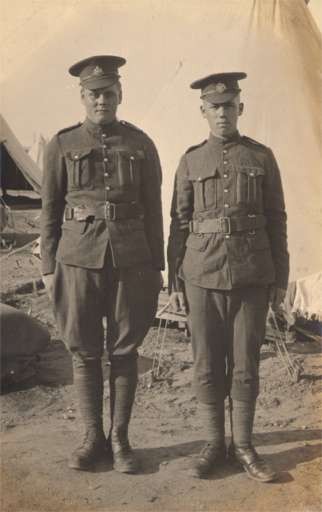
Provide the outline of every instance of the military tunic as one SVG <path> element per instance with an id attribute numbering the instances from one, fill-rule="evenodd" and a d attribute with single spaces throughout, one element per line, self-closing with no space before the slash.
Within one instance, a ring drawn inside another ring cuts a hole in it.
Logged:
<path id="1" fill-rule="evenodd" d="M 263 337 L 268 304 L 268 286 L 272 284 L 285 289 L 287 285 L 289 269 L 289 257 L 287 247 L 286 214 L 280 173 L 272 151 L 263 145 L 237 133 L 228 140 L 223 140 L 210 135 L 208 140 L 198 146 L 189 149 L 181 159 L 176 175 L 171 211 L 171 223 L 168 249 L 169 271 L 169 287 L 175 290 L 182 290 L 182 280 L 185 286 L 194 354 L 196 391 L 200 400 L 209 403 L 231 391 L 236 400 L 254 399 L 258 392 L 258 374 L 259 350 Z"/>
<path id="2" fill-rule="evenodd" d="M 159 288 L 159 271 L 164 268 L 161 196 L 161 167 L 155 146 L 147 135 L 129 123 L 117 120 L 107 126 L 100 126 L 86 119 L 84 123 L 61 131 L 50 142 L 46 150 L 42 189 L 41 254 L 44 274 L 54 273 L 54 289 L 53 294 L 54 310 L 63 338 L 73 351 L 81 351 L 92 356 L 101 355 L 103 337 L 102 316 L 107 316 L 108 324 L 109 350 L 116 356 L 131 355 L 142 341 L 155 313 Z"/>
<path id="3" fill-rule="evenodd" d="M 169 258 L 171 269 L 170 275 L 175 278 L 175 271 L 179 270 L 179 275 L 184 279 L 202 287 L 227 290 L 248 285 L 266 285 L 274 283 L 281 288 L 287 288 L 289 265 L 287 245 L 285 205 L 279 169 L 272 152 L 269 148 L 237 133 L 229 141 L 224 141 L 211 135 L 208 140 L 199 146 L 192 148 L 182 157 L 176 175 L 175 190 L 172 205 L 172 222 L 170 230 Z M 189 222 L 193 220 L 202 221 L 219 217 L 228 218 L 227 222 L 223 221 L 222 233 L 203 233 L 189 232 Z M 234 232 L 234 225 L 229 229 L 228 222 L 241 217 L 249 217 L 249 222 L 245 218 L 246 229 Z M 261 227 L 257 228 L 256 219 L 260 215 Z"/>

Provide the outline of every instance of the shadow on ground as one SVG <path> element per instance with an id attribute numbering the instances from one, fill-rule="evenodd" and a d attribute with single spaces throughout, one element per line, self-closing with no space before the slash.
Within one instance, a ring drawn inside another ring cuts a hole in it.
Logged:
<path id="1" fill-rule="evenodd" d="M 304 445 L 281 450 L 277 453 L 268 454 L 266 451 L 265 458 L 278 472 L 281 476 L 279 482 L 287 483 L 292 480 L 291 476 L 286 474 L 300 464 L 305 463 L 321 457 L 322 453 L 322 443 L 304 444 L 312 441 L 321 440 L 321 430 L 317 429 L 309 430 L 278 431 L 267 433 L 259 433 L 254 436 L 256 446 L 260 448 L 261 445 L 283 445 L 290 443 L 300 442 Z M 144 474 L 156 473 L 164 466 L 170 469 L 184 473 L 188 470 L 192 462 L 194 456 L 196 456 L 204 445 L 204 441 L 199 440 L 192 442 L 176 444 L 171 446 L 141 449 L 137 449 L 136 452 L 141 462 L 142 472 Z M 209 477 L 212 479 L 220 479 L 242 471 L 242 469 L 230 461 L 216 471 Z M 226 441 L 228 447 L 229 440 Z"/>

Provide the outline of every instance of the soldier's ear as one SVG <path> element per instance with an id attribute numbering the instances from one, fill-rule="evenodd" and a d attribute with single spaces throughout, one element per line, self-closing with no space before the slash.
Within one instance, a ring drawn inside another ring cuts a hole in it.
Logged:
<path id="1" fill-rule="evenodd" d="M 200 106 L 200 111 L 203 117 L 205 117 L 205 109 L 203 105 Z"/>
<path id="2" fill-rule="evenodd" d="M 239 103 L 239 108 L 238 115 L 241 116 L 243 114 L 244 110 L 244 103 Z"/>
<path id="3" fill-rule="evenodd" d="M 80 90 L 80 95 L 82 103 L 84 100 L 84 89 L 83 86 Z"/>

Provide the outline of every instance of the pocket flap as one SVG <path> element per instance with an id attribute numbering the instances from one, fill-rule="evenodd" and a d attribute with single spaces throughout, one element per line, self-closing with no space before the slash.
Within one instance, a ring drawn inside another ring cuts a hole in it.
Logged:
<path id="1" fill-rule="evenodd" d="M 255 177 L 263 175 L 265 175 L 265 171 L 263 168 L 259 167 L 246 166 L 244 167 L 238 167 L 236 171 L 247 175 L 250 177 Z"/>
<path id="2" fill-rule="evenodd" d="M 201 251 L 204 251 L 208 245 L 209 237 L 202 234 L 200 234 L 190 233 L 186 241 L 186 247 Z"/>
<path id="3" fill-rule="evenodd" d="M 134 155 L 136 159 L 141 160 L 145 159 L 145 154 L 143 150 L 139 150 L 135 151 Z"/>
<path id="4" fill-rule="evenodd" d="M 83 158 L 88 156 L 92 152 L 92 148 L 84 149 L 84 148 L 80 150 L 74 150 L 70 151 L 67 153 L 67 157 L 71 160 L 76 161 L 80 160 Z"/>
<path id="5" fill-rule="evenodd" d="M 211 171 L 207 170 L 205 173 L 205 171 L 201 174 L 197 176 L 192 174 L 189 176 L 189 180 L 193 182 L 203 182 L 209 179 L 213 179 L 219 177 L 219 174 L 216 168 L 215 168 Z"/>

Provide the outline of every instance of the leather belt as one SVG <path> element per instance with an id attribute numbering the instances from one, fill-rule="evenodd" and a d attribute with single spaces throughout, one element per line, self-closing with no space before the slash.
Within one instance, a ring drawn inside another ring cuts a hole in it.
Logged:
<path id="1" fill-rule="evenodd" d="M 92 218 L 96 220 L 105 220 L 114 221 L 124 219 L 138 218 L 143 216 L 143 210 L 141 205 L 135 202 L 127 203 L 115 203 L 107 202 L 97 207 L 91 207 L 84 205 L 73 207 L 66 206 L 64 216 L 65 221 L 76 220 L 80 222 L 88 220 L 88 218 Z"/>
<path id="2" fill-rule="evenodd" d="M 189 222 L 189 226 L 190 232 L 202 234 L 213 233 L 232 234 L 230 233 L 241 231 L 254 231 L 257 229 L 263 228 L 266 224 L 266 219 L 264 215 L 250 215 L 237 217 L 220 217 L 211 219 L 197 220 L 193 220 Z"/>

